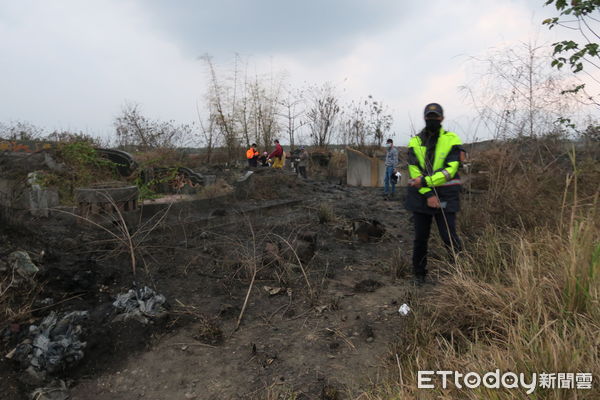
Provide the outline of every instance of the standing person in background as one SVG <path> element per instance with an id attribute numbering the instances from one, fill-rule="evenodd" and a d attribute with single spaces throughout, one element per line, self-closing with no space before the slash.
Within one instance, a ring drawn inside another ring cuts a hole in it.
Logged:
<path id="1" fill-rule="evenodd" d="M 384 200 L 389 200 L 394 196 L 397 179 L 393 179 L 397 169 L 398 165 L 398 151 L 393 145 L 393 140 L 389 138 L 386 142 L 387 149 L 385 163 L 384 190 Z"/>
<path id="2" fill-rule="evenodd" d="M 275 149 L 269 154 L 268 158 L 273 160 L 272 168 L 278 168 L 280 169 L 283 168 L 284 160 L 284 151 L 278 140 L 274 140 L 275 145 Z"/>
<path id="3" fill-rule="evenodd" d="M 459 210 L 459 197 L 461 181 L 458 172 L 459 167 L 464 154 L 461 140 L 455 133 L 444 130 L 441 124 L 443 120 L 443 109 L 438 103 L 431 103 L 426 106 L 424 111 L 425 127 L 418 135 L 411 138 L 408 151 L 408 166 L 410 178 L 406 201 L 406 209 L 413 212 L 414 228 L 415 233 L 413 253 L 413 265 L 416 283 L 420 285 L 425 282 L 427 261 L 428 242 L 432 220 L 434 217 L 443 243 L 453 258 L 462 248 L 456 229 L 456 214 Z"/>
<path id="4" fill-rule="evenodd" d="M 305 179 L 307 179 L 307 167 L 309 155 L 304 146 L 302 146 L 301 149 L 299 156 L 298 170 L 301 176 Z"/>
<path id="5" fill-rule="evenodd" d="M 256 149 L 257 146 L 256 143 L 253 143 L 246 153 L 246 159 L 247 157 L 249 167 L 253 167 L 254 168 L 258 166 L 258 161 L 259 153 Z"/>

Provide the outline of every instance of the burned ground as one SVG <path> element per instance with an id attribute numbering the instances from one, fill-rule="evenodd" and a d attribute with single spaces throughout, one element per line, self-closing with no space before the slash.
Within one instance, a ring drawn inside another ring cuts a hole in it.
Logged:
<path id="1" fill-rule="evenodd" d="M 397 307 L 414 299 L 415 290 L 404 277 L 407 268 L 406 255 L 409 249 L 410 221 L 399 200 L 383 202 L 378 189 L 351 188 L 327 182 L 304 182 L 271 172 L 258 178 L 244 198 L 215 200 L 200 207 L 174 208 L 139 246 L 135 284 L 150 286 L 168 298 L 168 314 L 145 325 L 135 320 L 113 323 L 115 296 L 131 288 L 134 280 L 127 252 L 115 253 L 115 245 L 105 234 L 80 225 L 66 225 L 42 219 L 25 223 L 16 231 L 5 226 L 1 258 L 16 249 L 25 249 L 33 254 L 45 253 L 36 260 L 40 268 L 37 301 L 51 297 L 53 305 L 33 304 L 16 323 L 3 327 L 2 349 L 5 355 L 21 338 L 28 325 L 52 311 L 88 310 L 90 316 L 84 324 L 85 357 L 75 366 L 54 375 L 68 382 L 74 399 L 186 398 L 209 399 L 242 398 L 345 398 L 349 394 L 356 394 L 376 380 L 379 368 L 393 356 L 388 347 L 404 324 Z M 0 362 L 0 379 L 7 399 L 21 399 L 36 386 L 11 359 Z M 256 274 L 240 325 L 236 327 L 256 267 Z M 276 181 L 277 195 L 272 195 L 266 187 Z"/>

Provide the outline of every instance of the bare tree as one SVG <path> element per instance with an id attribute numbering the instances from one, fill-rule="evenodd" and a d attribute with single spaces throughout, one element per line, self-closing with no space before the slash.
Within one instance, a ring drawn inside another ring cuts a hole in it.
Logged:
<path id="1" fill-rule="evenodd" d="M 43 129 L 36 126 L 30 123 L 21 121 L 18 121 L 7 124 L 0 123 L 0 138 L 11 140 L 31 140 L 40 139 L 44 133 Z"/>
<path id="2" fill-rule="evenodd" d="M 373 136 L 373 144 L 378 147 L 381 147 L 384 137 L 390 131 L 393 120 L 392 115 L 388 113 L 387 109 L 382 102 L 375 101 L 370 94 L 366 103 L 369 111 L 369 129 Z"/>
<path id="3" fill-rule="evenodd" d="M 314 87 L 310 90 L 309 107 L 305 117 L 310 130 L 310 135 L 315 146 L 326 148 L 330 143 L 338 117 L 341 111 L 335 87 L 330 83 L 326 83 L 319 87 Z"/>
<path id="4" fill-rule="evenodd" d="M 206 163 L 210 163 L 212 159 L 212 154 L 217 141 L 217 136 L 215 132 L 215 121 L 214 114 L 209 113 L 208 120 L 204 123 L 197 103 L 196 107 L 197 111 L 198 122 L 199 121 L 201 141 L 206 148 Z"/>
<path id="5" fill-rule="evenodd" d="M 373 96 L 369 95 L 366 99 L 358 102 L 352 101 L 341 114 L 342 116 L 341 136 L 342 142 L 356 147 L 361 151 L 370 153 L 371 147 L 381 147 L 385 135 L 391 130 L 392 116 L 387 111 L 387 109 L 381 102 L 374 100 Z"/>
<path id="6" fill-rule="evenodd" d="M 256 131 L 256 141 L 266 147 L 272 143 L 276 136 L 279 130 L 277 115 L 279 111 L 280 104 L 279 100 L 281 93 L 283 78 L 280 76 L 275 78 L 272 73 L 269 79 L 260 78 L 257 74 L 250 90 L 253 102 L 253 109 Z"/>
<path id="7" fill-rule="evenodd" d="M 226 148 L 229 160 L 236 159 L 239 148 L 239 141 L 236 128 L 236 104 L 237 76 L 238 72 L 237 63 L 238 60 L 236 55 L 236 63 L 233 74 L 233 81 L 232 85 L 228 85 L 217 77 L 217 73 L 212 59 L 208 54 L 202 57 L 208 68 L 209 78 L 209 89 L 207 97 L 208 101 L 208 107 L 210 115 L 209 119 L 214 119 L 216 130 L 221 138 Z"/>
<path id="8" fill-rule="evenodd" d="M 577 93 L 569 96 L 560 95 L 570 84 L 568 79 L 558 71 L 550 69 L 548 60 L 550 56 L 548 46 L 526 43 L 519 46 L 496 50 L 482 58 L 473 58 L 473 64 L 477 70 L 473 84 L 461 87 L 478 112 L 481 119 L 494 137 L 515 137 L 528 136 L 533 137 L 543 135 L 554 130 L 558 121 L 562 121 L 574 111 L 576 104 Z"/>
<path id="9" fill-rule="evenodd" d="M 358 102 L 352 101 L 342 113 L 341 112 L 342 125 L 340 129 L 341 133 L 341 139 L 344 144 L 354 146 L 362 151 L 367 147 L 369 133 L 367 124 L 365 107 L 367 103 L 366 101 L 360 101 Z"/>
<path id="10" fill-rule="evenodd" d="M 135 104 L 126 104 L 123 108 L 120 115 L 116 117 L 114 124 L 119 144 L 123 146 L 135 146 L 143 150 L 147 150 L 159 148 L 170 148 L 183 144 L 192 138 L 192 127 L 187 124 L 176 124 L 173 120 L 165 121 L 150 120 L 142 114 L 139 105 Z"/>
<path id="11" fill-rule="evenodd" d="M 290 142 L 290 148 L 292 152 L 294 150 L 297 132 L 308 122 L 302 118 L 306 112 L 305 101 L 303 93 L 301 90 L 294 90 L 288 87 L 285 95 L 280 102 L 282 110 L 278 115 L 282 118 L 288 138 Z"/>

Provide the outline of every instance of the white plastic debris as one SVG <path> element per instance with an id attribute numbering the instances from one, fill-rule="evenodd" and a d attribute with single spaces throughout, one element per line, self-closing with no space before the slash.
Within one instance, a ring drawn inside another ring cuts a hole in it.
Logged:
<path id="1" fill-rule="evenodd" d="M 398 311 L 402 316 L 407 316 L 410 312 L 411 310 L 409 306 L 405 303 L 401 305 Z"/>

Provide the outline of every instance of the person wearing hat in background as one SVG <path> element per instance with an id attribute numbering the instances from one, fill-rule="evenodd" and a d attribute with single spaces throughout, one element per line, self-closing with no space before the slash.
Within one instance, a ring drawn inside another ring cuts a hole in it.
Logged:
<path id="1" fill-rule="evenodd" d="M 299 159 L 298 166 L 298 171 L 301 176 L 305 179 L 307 179 L 307 171 L 308 157 L 308 153 L 303 145 L 300 149 Z"/>
<path id="2" fill-rule="evenodd" d="M 398 150 L 394 147 L 392 139 L 387 139 L 386 143 L 387 149 L 385 161 L 385 169 L 384 184 L 384 200 L 388 200 L 394 196 L 396 183 L 397 183 L 397 178 L 395 175 L 397 170 L 398 162 Z"/>
<path id="3" fill-rule="evenodd" d="M 417 284 L 424 284 L 427 271 L 427 255 L 431 224 L 434 217 L 443 243 L 453 258 L 462 248 L 461 242 L 456 231 L 456 214 L 459 210 L 460 178 L 458 174 L 458 170 L 464 155 L 461 141 L 457 134 L 444 130 L 441 124 L 444 118 L 442 107 L 436 103 L 426 105 L 424 112 L 425 127 L 419 134 L 411 138 L 408 148 L 408 168 L 410 177 L 406 200 L 406 210 L 413 212 L 414 228 L 413 267 Z"/>
<path id="4" fill-rule="evenodd" d="M 257 145 L 254 142 L 248 150 L 247 149 L 246 155 L 248 162 L 249 167 L 254 167 L 254 168 L 258 166 L 258 161 L 259 153 L 256 149 Z"/>

